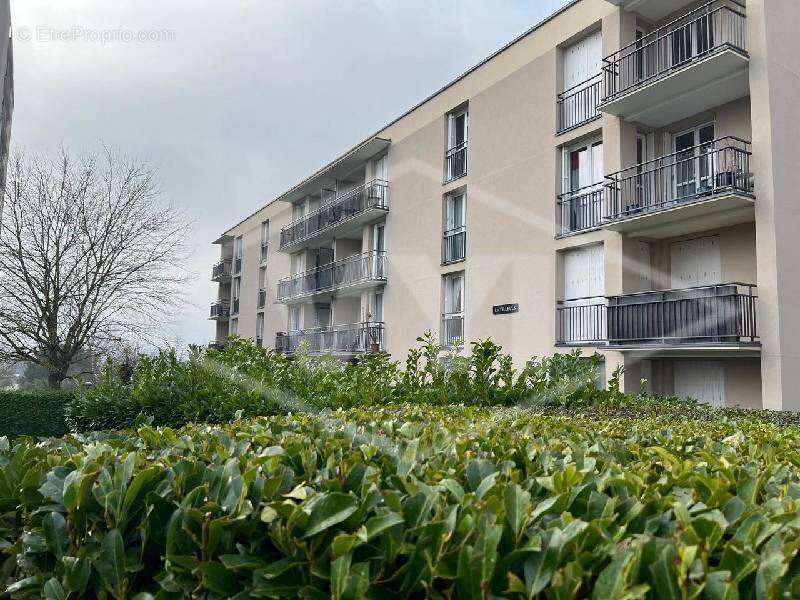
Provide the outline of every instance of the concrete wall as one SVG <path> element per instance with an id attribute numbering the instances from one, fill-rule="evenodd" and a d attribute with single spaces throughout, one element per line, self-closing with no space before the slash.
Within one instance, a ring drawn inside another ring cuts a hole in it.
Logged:
<path id="1" fill-rule="evenodd" d="M 796 30 L 800 17 L 800 3 L 790 0 L 749 0 L 747 5 L 748 19 L 747 37 L 751 56 L 750 72 L 753 142 L 753 168 L 756 173 L 756 224 L 762 352 L 763 399 L 766 408 L 800 411 L 800 311 L 796 308 L 800 297 L 800 205 L 797 201 L 798 177 L 800 170 L 800 155 L 797 151 L 797 143 L 800 138 L 800 114 L 797 107 L 800 94 L 800 42 Z"/>

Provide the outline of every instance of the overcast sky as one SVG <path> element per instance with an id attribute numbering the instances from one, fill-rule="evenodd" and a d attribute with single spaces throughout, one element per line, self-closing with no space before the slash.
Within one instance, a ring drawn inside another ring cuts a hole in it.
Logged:
<path id="1" fill-rule="evenodd" d="M 165 201 L 180 206 L 195 223 L 191 242 L 195 249 L 191 268 L 198 276 L 190 295 L 193 305 L 175 319 L 170 337 L 188 343 L 204 343 L 213 337 L 213 326 L 207 319 L 208 305 L 216 292 L 208 278 L 219 249 L 210 243 L 223 231 L 374 131 L 566 3 L 560 0 L 188 0 L 11 0 L 15 45 L 15 109 L 11 146 L 31 152 L 55 152 L 61 144 L 76 152 L 96 150 L 100 141 L 156 164 Z"/>

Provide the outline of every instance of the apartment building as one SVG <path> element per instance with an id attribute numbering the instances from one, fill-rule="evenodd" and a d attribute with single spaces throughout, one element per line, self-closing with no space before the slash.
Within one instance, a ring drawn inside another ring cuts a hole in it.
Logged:
<path id="1" fill-rule="evenodd" d="M 290 355 L 305 341 L 311 353 L 331 353 L 346 359 L 383 350 L 402 360 L 424 330 L 438 331 L 443 349 L 490 336 L 518 362 L 572 348 L 603 354 L 606 375 L 624 365 L 626 390 L 637 390 L 643 378 L 653 392 L 696 397 L 713 404 L 800 410 L 800 235 L 800 212 L 793 188 L 800 184 L 793 145 L 800 137 L 800 49 L 792 24 L 800 21 L 800 4 L 789 0 L 687 2 L 683 0 L 576 0 L 227 231 L 218 240 L 221 261 L 212 270 L 220 291 L 209 316 L 216 322 L 215 345 L 236 333 Z"/>

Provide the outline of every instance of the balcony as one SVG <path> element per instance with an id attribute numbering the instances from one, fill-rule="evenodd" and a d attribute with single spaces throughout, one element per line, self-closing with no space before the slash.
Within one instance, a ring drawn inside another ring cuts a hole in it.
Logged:
<path id="1" fill-rule="evenodd" d="M 463 346 L 465 342 L 465 338 L 464 334 L 465 330 L 465 316 L 462 311 L 457 313 L 446 313 L 442 315 L 441 332 L 441 342 L 443 347 L 448 348 Z"/>
<path id="2" fill-rule="evenodd" d="M 467 173 L 467 142 L 464 142 L 446 151 L 445 156 L 445 173 L 444 184 L 465 176 Z"/>
<path id="3" fill-rule="evenodd" d="M 229 319 L 231 312 L 229 302 L 225 300 L 219 300 L 211 304 L 209 320 L 225 321 Z"/>
<path id="4" fill-rule="evenodd" d="M 456 263 L 465 260 L 466 238 L 466 229 L 464 225 L 444 232 L 443 236 L 442 257 L 442 265 L 446 265 Z"/>
<path id="5" fill-rule="evenodd" d="M 599 110 L 653 127 L 660 127 L 749 95 L 748 63 L 749 57 L 745 48 L 746 17 L 744 6 L 732 0 L 715 0 L 652 32 L 603 60 L 603 96 Z"/>
<path id="6" fill-rule="evenodd" d="M 732 137 L 718 139 L 608 175 L 606 189 L 605 227 L 632 235 L 663 238 L 746 222 L 753 219 L 754 211 L 753 177 L 750 171 L 751 143 Z"/>
<path id="7" fill-rule="evenodd" d="M 598 109 L 601 99 L 601 93 L 602 73 L 562 93 L 557 96 L 557 126 L 556 131 L 558 135 L 562 134 L 600 118 L 602 114 Z"/>
<path id="8" fill-rule="evenodd" d="M 557 237 L 562 237 L 599 228 L 603 225 L 604 191 L 602 184 L 597 184 L 561 194 L 557 198 Z"/>
<path id="9" fill-rule="evenodd" d="M 761 347 L 757 329 L 757 288 L 754 284 L 732 283 L 690 288 L 658 291 L 561 303 L 558 308 L 558 323 L 557 345 L 599 345 L 625 350 L 653 350 L 710 349 L 757 350 Z"/>
<path id="10" fill-rule="evenodd" d="M 295 354 L 303 343 L 310 354 L 323 354 L 350 355 L 374 353 L 382 351 L 385 327 L 384 323 L 357 323 L 359 324 L 338 325 L 277 334 L 275 342 L 275 349 L 282 354 L 291 355 Z"/>
<path id="11" fill-rule="evenodd" d="M 560 346 L 605 346 L 607 342 L 606 324 L 607 320 L 607 300 L 603 297 L 592 297 L 559 302 L 557 306 L 556 325 L 556 344 Z"/>
<path id="12" fill-rule="evenodd" d="M 608 299 L 608 340 L 610 345 L 623 347 L 700 345 L 705 346 L 759 346 L 756 322 L 757 294 L 756 286 L 751 284 L 732 283 L 678 290 L 671 290 L 613 297 Z"/>
<path id="13" fill-rule="evenodd" d="M 385 214 L 388 210 L 388 182 L 381 180 L 374 180 L 325 204 L 316 210 L 282 228 L 280 247 L 282 251 L 294 249 L 300 245 L 320 241 L 335 231 L 338 235 L 358 227 Z"/>
<path id="14" fill-rule="evenodd" d="M 232 273 L 232 260 L 224 260 L 214 265 L 212 269 L 212 274 L 211 281 L 216 282 L 224 282 L 230 280 Z"/>
<path id="15" fill-rule="evenodd" d="M 282 279 L 278 284 L 277 301 L 283 303 L 293 301 L 323 293 L 328 293 L 338 290 L 353 293 L 386 281 L 386 251 L 371 251 L 352 256 Z"/>

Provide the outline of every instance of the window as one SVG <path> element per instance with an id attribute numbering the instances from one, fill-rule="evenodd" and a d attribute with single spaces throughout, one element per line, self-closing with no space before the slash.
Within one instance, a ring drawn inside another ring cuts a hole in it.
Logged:
<path id="1" fill-rule="evenodd" d="M 382 323 L 384 319 L 383 300 L 384 295 L 383 291 L 377 291 L 370 295 L 370 316 L 369 321 L 375 323 Z"/>
<path id="2" fill-rule="evenodd" d="M 296 221 L 303 218 L 305 214 L 305 202 L 294 203 L 292 208 L 293 216 L 292 215 L 293 221 Z"/>
<path id="3" fill-rule="evenodd" d="M 262 346 L 263 344 L 265 321 L 264 313 L 257 313 L 256 330 L 256 341 L 258 346 Z"/>
<path id="4" fill-rule="evenodd" d="M 467 147 L 468 125 L 468 113 L 466 109 L 459 109 L 447 115 L 446 147 L 445 162 L 445 181 L 447 182 L 465 175 L 467 171 Z"/>
<path id="5" fill-rule="evenodd" d="M 387 155 L 384 155 L 374 160 L 373 161 L 372 171 L 373 173 L 373 180 L 376 180 L 384 182 L 388 181 L 388 159 Z"/>
<path id="6" fill-rule="evenodd" d="M 377 279 L 381 279 L 385 278 L 385 223 L 378 223 L 373 226 L 372 235 L 372 270 L 371 277 Z"/>
<path id="7" fill-rule="evenodd" d="M 602 341 L 605 337 L 605 310 L 604 253 L 602 244 L 571 249 L 563 253 L 563 301 L 559 310 L 559 341 L 569 343 L 594 343 Z"/>
<path id="8" fill-rule="evenodd" d="M 589 121 L 600 115 L 597 109 L 600 99 L 600 82 L 602 58 L 602 32 L 599 31 L 564 49 L 563 57 L 564 67 L 564 93 L 560 95 L 560 110 L 558 131 L 562 132 L 571 129 Z"/>
<path id="9" fill-rule="evenodd" d="M 241 272 L 243 251 L 243 236 L 237 236 L 234 240 L 234 259 L 233 272 L 237 273 Z"/>
<path id="10" fill-rule="evenodd" d="M 464 344 L 464 299 L 465 283 L 464 272 L 445 275 L 444 280 L 444 309 L 442 321 L 442 345 L 449 347 Z"/>
<path id="11" fill-rule="evenodd" d="M 300 331 L 300 306 L 290 306 L 288 312 L 288 319 L 287 328 L 290 333 Z"/>
<path id="12" fill-rule="evenodd" d="M 675 168 L 674 179 L 675 183 L 674 192 L 675 201 L 693 197 L 698 194 L 710 192 L 714 186 L 714 151 L 715 125 L 711 123 L 681 133 L 674 136 Z"/>
<path id="13" fill-rule="evenodd" d="M 232 288 L 232 314 L 239 314 L 239 305 L 241 289 L 241 278 L 237 277 L 233 279 Z"/>
<path id="14" fill-rule="evenodd" d="M 316 327 L 321 328 L 326 328 L 331 326 L 332 320 L 332 309 L 330 304 L 315 304 L 315 311 Z"/>
<path id="15" fill-rule="evenodd" d="M 265 266 L 259 267 L 259 281 L 257 308 L 261 309 L 265 307 L 266 301 L 266 289 L 267 285 L 266 276 L 267 270 Z"/>
<path id="16" fill-rule="evenodd" d="M 261 227 L 261 250 L 260 259 L 262 262 L 267 260 L 267 256 L 269 236 L 269 220 L 262 222 Z"/>
<path id="17" fill-rule="evenodd" d="M 448 264 L 460 261 L 465 259 L 466 215 L 466 194 L 464 190 L 456 193 L 445 196 L 443 238 L 442 264 Z"/>
<path id="18" fill-rule="evenodd" d="M 238 334 L 238 318 L 232 318 L 230 319 L 229 328 L 229 335 L 232 336 L 237 336 Z"/>
<path id="19" fill-rule="evenodd" d="M 563 193 L 559 201 L 560 211 L 560 234 L 564 234 L 598 227 L 602 223 L 604 170 L 603 163 L 603 143 L 601 138 L 564 148 L 563 183 Z"/>

